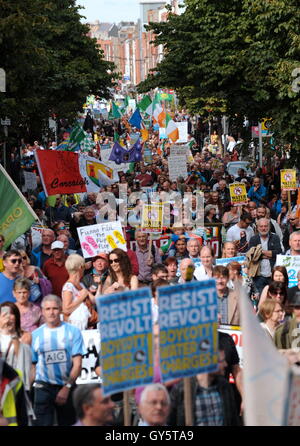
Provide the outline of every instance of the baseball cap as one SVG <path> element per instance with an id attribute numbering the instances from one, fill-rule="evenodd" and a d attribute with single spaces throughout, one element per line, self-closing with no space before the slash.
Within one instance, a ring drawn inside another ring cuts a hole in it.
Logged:
<path id="1" fill-rule="evenodd" d="M 108 255 L 106 253 L 102 252 L 103 253 L 100 253 L 93 257 L 93 261 L 94 261 L 98 258 L 101 258 L 107 261 L 108 259 Z"/>
<path id="2" fill-rule="evenodd" d="M 63 249 L 64 247 L 64 243 L 60 241 L 55 241 L 51 244 L 51 248 L 52 250 L 57 249 Z"/>

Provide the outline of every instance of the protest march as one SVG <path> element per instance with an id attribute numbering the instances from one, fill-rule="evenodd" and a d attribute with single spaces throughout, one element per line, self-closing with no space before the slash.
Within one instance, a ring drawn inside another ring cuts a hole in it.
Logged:
<path id="1" fill-rule="evenodd" d="M 287 168 L 287 154 L 276 152 L 259 167 L 255 158 L 241 159 L 237 149 L 226 150 L 217 135 L 198 117 L 165 102 L 158 93 L 141 96 L 136 104 L 110 102 L 110 117 L 98 119 L 92 115 L 92 99 L 85 108 L 84 123 L 79 120 L 47 144 L 25 142 L 18 149 L 19 169 L 16 176 L 0 164 L 0 335 L 1 359 L 0 418 L 1 424 L 12 426 L 63 426 L 82 425 L 129 426 L 264 426 L 299 425 L 300 390 L 299 381 L 300 267 L 300 201 L 298 168 Z M 93 405 L 97 398 L 106 407 L 106 415 L 99 415 Z"/>
<path id="2" fill-rule="evenodd" d="M 98 427 L 97 438 L 136 444 L 149 440 L 188 441 L 202 439 L 203 427 L 209 427 L 209 440 L 225 431 L 213 427 L 230 426 L 248 434 L 261 426 L 279 427 L 300 426 L 300 31 L 300 2 L 260 0 L 91 0 L 0 0 L 0 421 L 2 446 L 36 427 L 47 427 L 40 432 L 76 434 L 74 427 Z"/>

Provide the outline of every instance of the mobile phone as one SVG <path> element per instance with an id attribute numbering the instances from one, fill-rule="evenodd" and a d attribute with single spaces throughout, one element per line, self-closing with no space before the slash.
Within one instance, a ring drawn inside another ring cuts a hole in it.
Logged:
<path id="1" fill-rule="evenodd" d="M 11 308 L 7 306 L 3 306 L 1 309 L 1 315 L 10 314 L 11 312 Z"/>

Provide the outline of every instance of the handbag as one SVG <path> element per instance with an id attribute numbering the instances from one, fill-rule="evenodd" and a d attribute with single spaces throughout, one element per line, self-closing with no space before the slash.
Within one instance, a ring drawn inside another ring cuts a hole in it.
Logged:
<path id="1" fill-rule="evenodd" d="M 42 297 L 46 296 L 47 295 L 52 293 L 53 289 L 52 284 L 49 279 L 46 278 L 46 277 L 42 277 L 39 279 L 39 283 L 41 291 Z"/>
<path id="2" fill-rule="evenodd" d="M 98 320 L 98 314 L 94 307 L 94 306 L 90 299 L 87 297 L 84 302 L 88 308 L 89 311 L 91 315 L 88 320 L 88 327 L 93 327 L 97 324 Z"/>

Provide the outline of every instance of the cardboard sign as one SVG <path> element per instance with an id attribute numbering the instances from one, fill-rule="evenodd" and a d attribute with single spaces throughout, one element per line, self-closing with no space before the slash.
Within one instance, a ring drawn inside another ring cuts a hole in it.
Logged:
<path id="1" fill-rule="evenodd" d="M 108 253 L 116 248 L 120 248 L 127 252 L 126 242 L 123 236 L 122 226 L 120 221 L 114 221 L 110 222 L 92 225 L 80 227 L 77 230 L 84 258 L 89 258 L 93 257 L 102 252 Z"/>
<path id="2" fill-rule="evenodd" d="M 247 204 L 247 194 L 246 187 L 245 183 L 233 183 L 229 185 L 231 202 L 236 206 Z"/>
<path id="3" fill-rule="evenodd" d="M 179 177 L 183 177 L 185 180 L 188 175 L 187 168 L 187 162 L 186 155 L 179 155 L 173 156 L 173 155 L 168 157 L 168 161 L 169 177 L 172 181 L 176 181 Z"/>
<path id="4" fill-rule="evenodd" d="M 82 357 L 82 364 L 81 375 L 77 378 L 76 383 L 77 385 L 82 384 L 101 383 L 101 378 L 96 375 L 95 370 L 95 364 L 100 352 L 100 334 L 98 330 L 83 330 L 81 331 L 83 338 L 85 347 L 88 353 Z"/>
<path id="5" fill-rule="evenodd" d="M 188 142 L 188 122 L 186 121 L 182 121 L 184 122 L 176 122 L 177 127 L 179 132 L 179 139 L 175 142 L 180 143 L 184 143 Z"/>
<path id="6" fill-rule="evenodd" d="M 292 169 L 287 169 L 283 170 L 280 170 L 281 188 L 282 190 L 291 191 L 296 189 L 297 188 L 296 175 L 296 170 Z"/>
<path id="7" fill-rule="evenodd" d="M 23 174 L 24 174 L 25 184 L 25 189 L 26 191 L 31 190 L 36 190 L 37 188 L 37 178 L 35 173 L 31 172 L 24 171 Z"/>
<path id="8" fill-rule="evenodd" d="M 152 155 L 152 151 L 149 147 L 145 147 L 144 150 L 143 156 L 144 160 L 144 163 L 147 164 L 151 164 L 153 159 Z"/>
<path id="9" fill-rule="evenodd" d="M 144 232 L 162 232 L 163 222 L 163 208 L 162 204 L 154 204 L 150 205 L 144 204 L 143 207 L 142 211 L 142 215 L 141 228 L 142 226 Z"/>
<path id="10" fill-rule="evenodd" d="M 276 260 L 276 266 L 284 266 L 286 269 L 288 274 L 289 280 L 289 284 L 288 286 L 289 288 L 297 285 L 298 283 L 297 274 L 300 269 L 300 256 L 281 255 L 277 255 Z"/>
<path id="11" fill-rule="evenodd" d="M 158 288 L 159 304 L 160 348 L 160 364 L 163 382 L 173 379 L 192 376 L 202 373 L 216 371 L 218 364 L 218 340 L 217 331 L 218 327 L 217 318 L 218 310 L 216 288 L 214 279 L 198 282 L 191 282 L 184 284 Z"/>
<path id="12" fill-rule="evenodd" d="M 102 375 L 104 394 L 106 395 L 146 385 L 152 382 L 153 378 L 153 361 L 152 328 L 151 297 L 149 288 L 145 288 L 137 290 L 102 296 L 96 299 L 100 323 L 101 343 L 101 357 Z"/>

